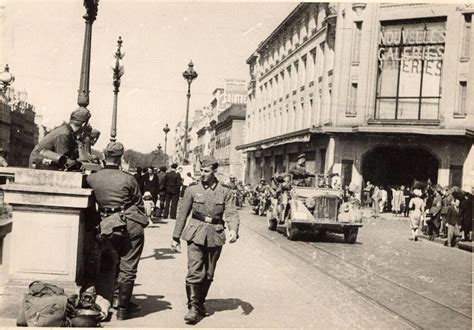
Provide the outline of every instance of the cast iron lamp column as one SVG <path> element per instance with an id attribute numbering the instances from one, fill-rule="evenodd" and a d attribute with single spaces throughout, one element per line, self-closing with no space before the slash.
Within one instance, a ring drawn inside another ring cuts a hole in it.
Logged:
<path id="1" fill-rule="evenodd" d="M 79 85 L 77 104 L 81 107 L 86 108 L 89 104 L 89 88 L 90 72 L 91 50 L 92 29 L 92 25 L 96 18 L 98 9 L 98 4 L 99 0 L 84 0 L 83 4 L 86 9 L 86 13 L 83 17 L 85 20 L 85 31 L 80 79 L 80 87 Z M 81 140 L 79 147 L 79 160 L 85 162 L 89 161 L 91 153 L 91 143 L 89 134 L 85 134 Z"/>
<path id="2" fill-rule="evenodd" d="M 122 48 L 122 40 L 119 36 L 117 43 L 117 50 L 114 55 L 115 58 L 112 66 L 113 74 L 114 97 L 113 110 L 111 130 L 110 136 L 111 135 L 110 141 L 116 141 L 117 129 L 117 113 L 118 97 L 119 89 L 121 82 L 121 78 L 124 73 L 124 67 L 122 61 L 123 56 L 124 57 L 125 53 Z"/>
<path id="3" fill-rule="evenodd" d="M 165 134 L 165 144 L 164 148 L 165 162 L 165 166 L 169 165 L 168 164 L 167 159 L 167 134 L 169 133 L 170 129 L 167 123 L 164 128 L 163 129 L 163 130 Z"/>
<path id="4" fill-rule="evenodd" d="M 198 77 L 198 76 L 197 72 L 193 69 L 194 65 L 191 60 L 188 65 L 188 69 L 184 72 L 183 71 L 183 76 L 186 80 L 188 84 L 187 97 L 186 117 L 185 120 L 185 138 L 183 152 L 184 161 L 187 161 L 188 155 L 187 149 L 188 137 L 188 127 L 189 111 L 189 107 L 191 94 L 190 89 L 192 81 Z"/>

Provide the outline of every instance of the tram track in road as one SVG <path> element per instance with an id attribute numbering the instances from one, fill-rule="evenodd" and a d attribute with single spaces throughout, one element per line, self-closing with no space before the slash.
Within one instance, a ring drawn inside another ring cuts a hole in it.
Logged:
<path id="1" fill-rule="evenodd" d="M 279 232 L 271 232 L 253 222 L 244 222 L 243 225 L 254 233 L 277 247 L 344 286 L 368 302 L 377 306 L 410 327 L 418 329 L 439 327 L 444 328 L 454 327 L 461 328 L 471 328 L 472 322 L 472 316 L 465 313 L 434 299 L 426 294 L 412 289 L 403 284 L 353 262 L 313 242 L 295 241 L 289 241 Z"/>

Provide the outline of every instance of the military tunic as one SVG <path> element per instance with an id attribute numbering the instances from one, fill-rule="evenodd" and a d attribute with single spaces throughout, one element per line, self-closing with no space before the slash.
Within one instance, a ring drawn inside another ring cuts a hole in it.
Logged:
<path id="1" fill-rule="evenodd" d="M 143 249 L 144 241 L 144 227 L 148 225 L 148 220 L 144 212 L 144 206 L 139 186 L 135 178 L 131 175 L 123 172 L 116 166 L 106 165 L 104 169 L 92 174 L 87 177 L 87 182 L 94 191 L 94 196 L 99 207 L 99 211 L 116 210 L 122 207 L 126 209 L 124 212 L 128 235 L 121 237 L 113 237 L 111 241 L 113 247 L 120 257 L 118 283 L 130 283 L 135 281 L 139 260 Z"/>
<path id="2" fill-rule="evenodd" d="M 76 138 L 74 132 L 69 124 L 63 124 L 62 126 L 58 127 L 53 130 L 42 139 L 34 148 L 30 155 L 29 162 L 29 166 L 33 168 L 33 164 L 36 164 L 36 168 L 41 168 L 56 169 L 54 165 L 52 166 L 46 166 L 42 165 L 42 158 L 39 153 L 44 150 L 49 150 L 58 154 L 63 155 L 70 159 L 77 159 L 77 147 Z"/>
<path id="3" fill-rule="evenodd" d="M 184 240 L 188 242 L 188 274 L 186 278 L 186 283 L 191 284 L 195 284 L 212 281 L 216 265 L 220 255 L 222 247 L 226 241 L 224 222 L 227 223 L 228 228 L 238 234 L 239 224 L 239 218 L 235 204 L 233 200 L 231 189 L 225 187 L 216 180 L 213 184 L 208 186 L 201 182 L 188 188 L 185 193 L 175 226 L 173 238 L 177 240 L 181 237 Z M 208 222 L 213 219 L 211 223 L 197 219 L 207 217 Z M 192 214 L 188 221 L 188 216 L 192 213 Z"/>

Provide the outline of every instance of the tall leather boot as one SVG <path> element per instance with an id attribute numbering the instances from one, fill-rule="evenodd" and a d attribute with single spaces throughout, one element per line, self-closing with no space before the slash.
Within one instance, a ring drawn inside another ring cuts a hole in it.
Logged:
<path id="1" fill-rule="evenodd" d="M 196 324 L 199 318 L 199 309 L 200 293 L 200 289 L 199 284 L 186 284 L 186 291 L 188 299 L 188 312 L 185 316 L 184 319 L 187 324 L 191 324 L 192 325 Z"/>
<path id="2" fill-rule="evenodd" d="M 129 315 L 129 308 L 130 300 L 132 295 L 134 283 L 133 282 L 131 283 L 120 283 L 119 286 L 118 309 L 117 307 L 117 320 L 124 320 L 128 319 Z"/>
<path id="3" fill-rule="evenodd" d="M 210 315 L 209 311 L 206 308 L 204 304 L 211 284 L 213 282 L 209 281 L 205 281 L 200 284 L 200 292 L 199 311 L 199 315 L 205 317 Z"/>

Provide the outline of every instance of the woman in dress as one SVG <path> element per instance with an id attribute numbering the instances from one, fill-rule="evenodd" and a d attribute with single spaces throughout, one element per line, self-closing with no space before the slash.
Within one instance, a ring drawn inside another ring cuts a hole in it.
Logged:
<path id="1" fill-rule="evenodd" d="M 412 232 L 412 236 L 411 240 L 418 241 L 418 231 L 419 227 L 423 220 L 425 208 L 425 201 L 421 198 L 422 194 L 421 189 L 414 189 L 413 192 L 414 197 L 410 200 L 409 204 L 409 208 L 411 211 L 409 217 L 410 224 Z"/>

